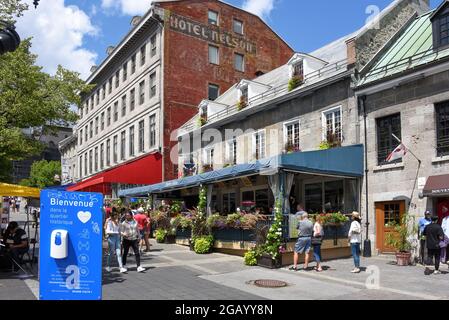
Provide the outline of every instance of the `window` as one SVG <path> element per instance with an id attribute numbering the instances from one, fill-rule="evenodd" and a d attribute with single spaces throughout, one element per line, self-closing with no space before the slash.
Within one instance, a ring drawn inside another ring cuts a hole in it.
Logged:
<path id="1" fill-rule="evenodd" d="M 79 111 L 80 117 L 82 120 L 83 116 L 83 108 L 80 108 Z"/>
<path id="2" fill-rule="evenodd" d="M 113 83 L 112 76 L 109 80 L 109 94 L 113 93 L 112 92 Z"/>
<path id="3" fill-rule="evenodd" d="M 146 45 L 143 45 L 140 50 L 141 61 L 140 64 L 141 66 L 145 65 L 146 59 Z"/>
<path id="4" fill-rule="evenodd" d="M 258 131 L 260 132 L 255 133 L 253 137 L 253 142 L 254 158 L 257 160 L 265 158 L 265 132 L 263 131 Z"/>
<path id="5" fill-rule="evenodd" d="M 98 147 L 95 148 L 94 160 L 94 164 L 95 172 L 98 172 Z"/>
<path id="6" fill-rule="evenodd" d="M 144 142 L 145 144 L 144 135 L 144 120 L 143 120 L 139 122 L 139 137 L 138 135 L 139 143 L 139 152 L 144 152 Z"/>
<path id="7" fill-rule="evenodd" d="M 121 160 L 125 160 L 126 154 L 126 133 L 127 132 L 123 131 L 121 133 L 121 137 L 120 154 L 120 158 Z"/>
<path id="8" fill-rule="evenodd" d="M 89 174 L 92 174 L 93 170 L 93 150 L 90 150 L 89 153 Z"/>
<path id="9" fill-rule="evenodd" d="M 129 130 L 129 156 L 134 156 L 135 154 L 135 149 L 134 142 L 135 139 L 134 128 L 135 130 L 134 126 L 131 126 Z"/>
<path id="10" fill-rule="evenodd" d="M 439 18 L 439 46 L 444 46 L 449 45 L 449 15 L 446 15 Z"/>
<path id="11" fill-rule="evenodd" d="M 437 154 L 439 157 L 449 155 L 449 101 L 443 103 L 436 106 L 436 110 L 437 118 L 436 120 L 437 124 Z"/>
<path id="12" fill-rule="evenodd" d="M 322 140 L 334 145 L 335 146 L 341 145 L 342 139 L 341 107 L 337 107 L 324 112 L 323 112 L 322 116 L 323 126 L 323 133 Z"/>
<path id="13" fill-rule="evenodd" d="M 225 163 L 225 164 L 230 165 L 236 165 L 237 163 L 237 139 L 234 137 L 233 139 L 227 142 L 226 158 Z"/>
<path id="14" fill-rule="evenodd" d="M 381 165 L 386 163 L 386 160 L 389 155 L 400 143 L 391 135 L 393 134 L 401 140 L 401 123 L 400 114 L 396 114 L 394 115 L 385 117 L 377 119 L 377 144 L 378 164 Z M 399 159 L 394 162 L 401 162 L 403 159 Z"/>
<path id="15" fill-rule="evenodd" d="M 88 139 L 88 125 L 86 125 L 85 130 L 85 140 L 87 143 Z"/>
<path id="16" fill-rule="evenodd" d="M 118 88 L 119 87 L 120 79 L 120 73 L 118 70 L 115 75 L 115 88 Z"/>
<path id="17" fill-rule="evenodd" d="M 82 145 L 83 143 L 83 129 L 80 129 L 79 144 Z"/>
<path id="18" fill-rule="evenodd" d="M 214 157 L 214 148 L 208 148 L 204 150 L 203 159 L 203 169 L 205 172 L 214 170 L 213 169 Z"/>
<path id="19" fill-rule="evenodd" d="M 106 96 L 106 84 L 103 84 L 102 89 L 102 100 L 104 100 Z"/>
<path id="20" fill-rule="evenodd" d="M 233 31 L 238 34 L 243 35 L 243 22 L 236 19 L 234 19 L 233 22 Z"/>
<path id="21" fill-rule="evenodd" d="M 208 99 L 211 101 L 213 101 L 217 99 L 219 95 L 219 85 L 209 84 L 208 89 Z"/>
<path id="22" fill-rule="evenodd" d="M 139 104 L 142 105 L 145 101 L 145 80 L 143 81 L 139 84 Z"/>
<path id="23" fill-rule="evenodd" d="M 100 118 L 101 120 L 100 121 L 101 131 L 103 131 L 105 127 L 105 116 L 104 112 L 102 112 Z"/>
<path id="24" fill-rule="evenodd" d="M 91 106 L 90 110 L 93 110 L 94 106 L 94 94 L 91 99 L 91 101 L 90 108 Z"/>
<path id="25" fill-rule="evenodd" d="M 92 138 L 93 138 L 93 121 L 91 121 L 90 124 L 89 137 Z"/>
<path id="26" fill-rule="evenodd" d="M 111 162 L 111 150 L 110 139 L 108 139 L 106 143 L 106 165 L 109 166 Z"/>
<path id="27" fill-rule="evenodd" d="M 237 71 L 245 72 L 244 71 L 244 56 L 240 54 L 236 53 L 234 55 L 234 66 Z"/>
<path id="28" fill-rule="evenodd" d="M 218 26 L 219 24 L 218 17 L 218 13 L 214 11 L 210 10 L 208 12 L 208 23 L 214 25 Z"/>
<path id="29" fill-rule="evenodd" d="M 150 124 L 149 128 L 150 136 L 149 135 L 150 141 L 150 147 L 155 147 L 156 143 L 156 117 L 155 115 L 151 115 L 150 117 L 149 124 Z"/>
<path id="30" fill-rule="evenodd" d="M 84 175 L 87 176 L 88 174 L 88 155 L 89 154 L 85 153 L 84 158 Z"/>
<path id="31" fill-rule="evenodd" d="M 285 124 L 284 129 L 284 133 L 285 151 L 288 152 L 295 152 L 299 151 L 300 146 L 300 142 L 299 135 L 300 125 L 299 121 L 296 121 L 291 123 Z"/>
<path id="32" fill-rule="evenodd" d="M 156 39 L 157 41 L 156 35 L 153 35 L 150 40 L 151 46 L 151 57 L 154 57 L 156 55 L 157 51 L 157 46 Z"/>
<path id="33" fill-rule="evenodd" d="M 269 206 L 268 201 L 269 203 L 269 190 L 267 189 L 258 189 L 260 190 L 256 190 L 246 191 L 242 192 L 242 206 L 244 201 L 245 202 L 244 207 L 249 206 L 253 206 L 260 207 L 265 211 L 263 212 L 268 212 Z"/>
<path id="34" fill-rule="evenodd" d="M 150 76 L 150 98 L 156 96 L 156 74 L 154 71 Z"/>
<path id="35" fill-rule="evenodd" d="M 118 137 L 117 135 L 113 137 L 113 159 L 114 163 L 117 163 L 118 161 Z"/>
<path id="36" fill-rule="evenodd" d="M 107 108 L 107 126 L 110 126 L 111 124 L 111 107 Z"/>
<path id="37" fill-rule="evenodd" d="M 101 92 L 97 91 L 96 96 L 96 105 L 98 106 L 99 105 L 100 97 L 100 93 Z"/>
<path id="38" fill-rule="evenodd" d="M 104 167 L 104 144 L 103 142 L 100 146 L 100 169 L 102 170 Z"/>
<path id="39" fill-rule="evenodd" d="M 300 61 L 293 65 L 293 77 L 298 77 L 303 78 L 304 76 L 303 61 Z"/>
<path id="40" fill-rule="evenodd" d="M 132 89 L 130 93 L 130 111 L 133 111 L 135 107 L 135 89 Z"/>
<path id="41" fill-rule="evenodd" d="M 83 160 L 81 155 L 79 158 L 79 173 L 80 179 L 83 175 Z"/>
<path id="42" fill-rule="evenodd" d="M 234 213 L 236 210 L 236 193 L 226 193 L 224 194 L 223 195 L 223 212 L 226 214 Z"/>
<path id="43" fill-rule="evenodd" d="M 95 134 L 98 135 L 99 127 L 99 119 L 98 115 L 95 119 Z"/>
<path id="44" fill-rule="evenodd" d="M 125 62 L 122 68 L 122 76 L 123 80 L 121 81 L 125 82 L 127 79 L 127 62 Z"/>
<path id="45" fill-rule="evenodd" d="M 118 121 L 118 102 L 117 100 L 114 104 L 114 111 L 113 109 L 114 115 L 114 122 Z"/>
<path id="46" fill-rule="evenodd" d="M 219 63 L 219 48 L 215 46 L 209 45 L 209 61 L 210 63 L 218 65 Z"/>
<path id="47" fill-rule="evenodd" d="M 136 70 L 136 54 L 134 54 L 131 59 L 131 74 L 134 74 Z"/>
<path id="48" fill-rule="evenodd" d="M 127 97 L 125 94 L 122 98 L 122 102 L 121 115 L 123 118 L 126 114 L 127 105 L 126 103 Z"/>

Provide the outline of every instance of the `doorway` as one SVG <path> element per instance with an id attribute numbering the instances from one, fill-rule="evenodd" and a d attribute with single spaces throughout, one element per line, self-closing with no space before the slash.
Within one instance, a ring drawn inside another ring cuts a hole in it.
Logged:
<path id="1" fill-rule="evenodd" d="M 400 224 L 405 213 L 405 201 L 396 201 L 392 202 L 386 202 L 376 203 L 376 230 L 377 248 L 380 252 L 385 253 L 390 253 L 395 252 L 395 249 L 388 246 L 386 242 L 389 233 L 390 234 L 395 233 L 393 225 L 396 224 Z"/>

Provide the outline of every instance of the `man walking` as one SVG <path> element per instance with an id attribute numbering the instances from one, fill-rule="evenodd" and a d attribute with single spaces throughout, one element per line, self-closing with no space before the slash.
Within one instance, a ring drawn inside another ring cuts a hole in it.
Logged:
<path id="1" fill-rule="evenodd" d="M 427 210 L 424 217 L 420 219 L 418 224 L 419 228 L 420 249 L 420 261 L 422 265 L 426 265 L 427 264 L 428 256 L 426 253 L 426 239 L 424 235 L 423 235 L 425 227 L 430 224 L 431 224 L 431 220 L 432 214 L 429 210 Z"/>
<path id="2" fill-rule="evenodd" d="M 297 228 L 299 231 L 299 237 L 297 242 L 295 246 L 294 259 L 294 266 L 289 270 L 298 271 L 297 267 L 299 258 L 299 254 L 305 254 L 304 270 L 308 271 L 307 270 L 310 257 L 311 241 L 313 234 L 313 223 L 308 219 L 308 215 L 305 211 L 300 217 L 300 221 L 298 223 Z"/>
<path id="3" fill-rule="evenodd" d="M 442 227 L 438 223 L 438 217 L 433 215 L 432 219 L 432 223 L 426 226 L 422 235 L 426 236 L 426 242 L 429 256 L 435 259 L 435 269 L 434 274 L 440 274 L 439 268 L 440 262 L 440 254 L 441 252 L 440 243 L 444 238 L 444 233 Z"/>

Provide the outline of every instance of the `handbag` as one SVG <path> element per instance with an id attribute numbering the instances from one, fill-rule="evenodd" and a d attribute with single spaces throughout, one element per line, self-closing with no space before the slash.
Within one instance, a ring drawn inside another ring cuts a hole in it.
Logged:
<path id="1" fill-rule="evenodd" d="M 322 236 L 318 236 L 316 237 L 312 237 L 311 242 L 312 245 L 321 245 L 322 243 Z"/>

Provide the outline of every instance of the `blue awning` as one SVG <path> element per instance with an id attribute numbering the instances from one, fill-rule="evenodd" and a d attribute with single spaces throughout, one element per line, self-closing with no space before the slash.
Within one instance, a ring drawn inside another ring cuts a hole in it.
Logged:
<path id="1" fill-rule="evenodd" d="M 122 190 L 118 193 L 120 197 L 128 197 L 158 193 L 162 193 L 199 186 L 256 174 L 274 174 L 280 169 L 297 172 L 322 175 L 338 176 L 351 178 L 362 177 L 364 173 L 364 161 L 363 145 L 355 145 L 351 146 L 317 151 L 303 152 L 281 155 L 247 164 L 242 164 L 202 174 L 152 185 L 130 189 Z"/>

